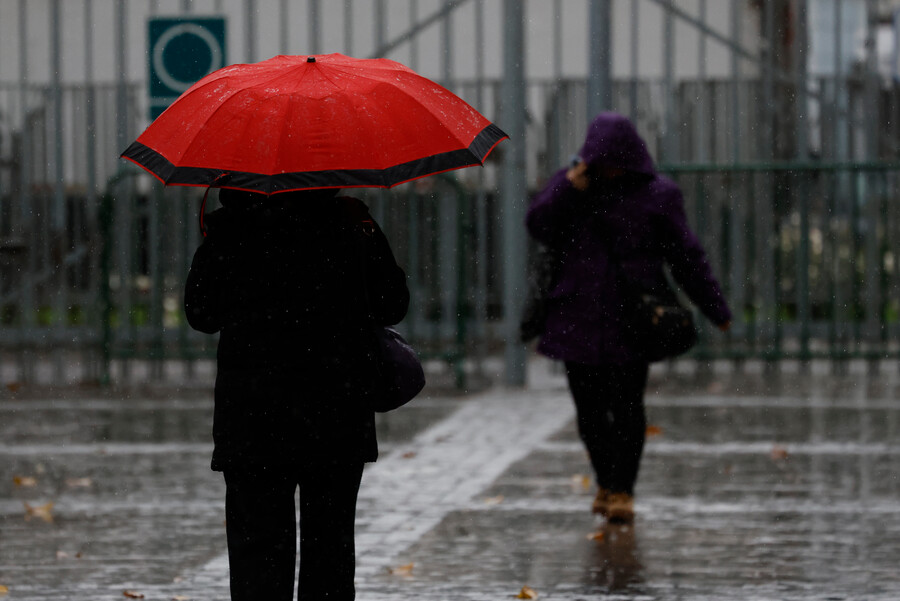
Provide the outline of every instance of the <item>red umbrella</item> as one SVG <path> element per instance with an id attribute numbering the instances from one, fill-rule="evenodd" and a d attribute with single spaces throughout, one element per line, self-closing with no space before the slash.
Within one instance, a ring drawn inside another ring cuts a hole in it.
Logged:
<path id="1" fill-rule="evenodd" d="M 508 136 L 455 94 L 397 62 L 386 59 L 357 59 L 338 54 L 311 56 L 278 56 L 255 64 L 238 64 L 215 71 L 189 88 L 121 155 L 150 172 L 165 184 L 234 188 L 270 194 L 289 190 L 347 187 L 389 187 L 424 176 L 483 163 L 496 144 Z"/>

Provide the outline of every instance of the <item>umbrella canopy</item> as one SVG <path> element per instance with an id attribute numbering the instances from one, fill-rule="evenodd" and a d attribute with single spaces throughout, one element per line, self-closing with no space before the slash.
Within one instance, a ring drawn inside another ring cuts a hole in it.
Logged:
<path id="1" fill-rule="evenodd" d="M 267 194 L 300 189 L 359 187 L 391 187 L 417 178 L 482 163 L 497 143 L 508 136 L 455 94 L 399 63 L 386 59 L 357 59 L 338 54 L 310 56 L 278 56 L 258 63 L 232 65 L 211 73 L 189 88 L 140 135 L 121 155 L 150 172 L 166 185 L 209 186 L 248 190 Z"/>

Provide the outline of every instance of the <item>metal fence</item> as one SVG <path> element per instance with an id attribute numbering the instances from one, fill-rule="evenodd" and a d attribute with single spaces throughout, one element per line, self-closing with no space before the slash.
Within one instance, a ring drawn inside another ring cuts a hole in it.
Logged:
<path id="1" fill-rule="evenodd" d="M 259 25 L 261 3 L 250 0 L 127 3 L 121 0 L 70 3 L 0 0 L 0 15 L 26 33 L 48 22 L 50 66 L 63 64 L 60 21 L 72 12 L 90 38 L 93 20 L 109 26 L 112 34 L 84 44 L 85 76 L 78 82 L 51 73 L 41 82 L 20 52 L 16 81 L 0 81 L 0 382 L 133 380 L 207 369 L 216 341 L 187 328 L 181 311 L 181 286 L 198 238 L 198 190 L 164 190 L 148 176 L 130 171 L 116 157 L 146 122 L 145 81 L 130 74 L 123 39 L 135 29 L 136 16 L 230 11 L 241 41 L 229 61 L 266 59 L 265 43 L 277 51 L 327 50 L 330 32 L 342 39 L 339 50 L 356 55 L 383 54 L 400 59 L 441 81 L 517 137 L 496 150 L 487 167 L 364 194 L 409 274 L 414 303 L 403 327 L 426 356 L 442 362 L 458 385 L 485 366 L 485 358 L 506 352 L 508 370 L 526 354 L 511 336 L 524 287 L 522 213 L 530 193 L 580 145 L 585 126 L 598 106 L 631 115 L 664 171 L 681 184 L 694 226 L 703 239 L 738 317 L 727 337 L 704 328 L 695 359 L 890 359 L 900 357 L 900 243 L 898 88 L 876 66 L 871 44 L 864 44 L 862 57 L 849 67 L 836 48 L 831 73 L 810 73 L 810 9 L 832 17 L 835 39 L 842 40 L 847 7 L 862 8 L 862 38 L 871 42 L 881 22 L 883 3 L 851 0 L 682 1 L 668 0 L 534 2 L 467 0 L 344 2 L 338 19 L 320 1 L 271 3 L 278 34 L 266 38 Z M 534 58 L 544 15 L 553 17 L 541 30 L 548 56 L 518 84 L 514 64 Z M 100 53 L 115 57 L 107 78 L 89 74 Z M 285 14 L 304 25 L 297 43 L 285 28 Z M 652 38 L 661 54 L 650 61 L 639 40 Z M 692 66 L 672 58 L 690 45 Z M 491 61 L 468 61 L 467 54 L 491 56 Z M 2 43 L 28 49 L 27 38 Z M 520 101 L 528 112 L 512 121 Z M 568 62 L 592 65 L 582 74 Z"/>

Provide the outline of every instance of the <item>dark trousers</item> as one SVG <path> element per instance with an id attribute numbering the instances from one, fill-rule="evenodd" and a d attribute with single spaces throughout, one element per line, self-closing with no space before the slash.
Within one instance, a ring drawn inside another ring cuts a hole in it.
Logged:
<path id="1" fill-rule="evenodd" d="M 565 362 L 569 385 L 576 407 L 579 434 L 587 449 L 595 473 L 598 486 L 613 492 L 623 492 L 633 495 L 643 449 L 646 431 L 646 419 L 643 400 L 648 374 L 648 364 L 644 362 L 635 362 L 622 365 L 608 364 L 602 365 L 588 365 L 571 362 Z"/>
<path id="2" fill-rule="evenodd" d="M 354 527 L 357 496 L 363 470 L 363 462 L 300 469 L 295 472 L 274 470 L 261 472 L 226 471 L 226 529 L 229 555 L 231 596 L 233 601 L 289 601 L 293 600 L 297 533 L 295 494 L 298 485 L 300 493 L 300 563 L 298 600 L 303 601 L 347 601 L 355 598 L 354 575 L 355 567 Z"/>

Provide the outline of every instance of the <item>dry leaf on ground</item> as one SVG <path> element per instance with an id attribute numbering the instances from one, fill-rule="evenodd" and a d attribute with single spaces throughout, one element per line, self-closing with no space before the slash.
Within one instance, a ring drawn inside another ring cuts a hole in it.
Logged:
<path id="1" fill-rule="evenodd" d="M 123 592 L 123 596 L 127 598 L 134 599 L 144 599 L 145 597 L 144 595 L 138 592 L 126 590 L 124 591 Z"/>
<path id="2" fill-rule="evenodd" d="M 183 595 L 177 595 L 173 597 L 172 597 L 171 601 L 190 601 L 191 598 L 187 596 Z"/>
<path id="3" fill-rule="evenodd" d="M 26 513 L 25 518 L 27 522 L 34 518 L 40 519 L 48 523 L 52 523 L 54 518 L 53 517 L 52 511 L 54 503 L 50 502 L 40 506 L 33 506 L 26 502 L 24 502 Z"/>
<path id="4" fill-rule="evenodd" d="M 663 431 L 661 427 L 654 425 L 648 425 L 646 429 L 646 437 L 652 437 L 661 435 Z"/>
<path id="5" fill-rule="evenodd" d="M 782 446 L 778 445 L 774 445 L 770 453 L 771 460 L 779 461 L 784 460 L 788 458 L 788 452 L 786 448 Z"/>
<path id="6" fill-rule="evenodd" d="M 503 502 L 505 496 L 501 495 L 496 495 L 498 496 L 488 497 L 483 500 L 486 505 L 498 505 Z"/>
<path id="7" fill-rule="evenodd" d="M 65 480 L 67 487 L 72 488 L 90 488 L 93 484 L 92 479 L 88 477 L 83 477 L 79 478 L 69 478 Z"/>
<path id="8" fill-rule="evenodd" d="M 8 587 L 4 585 L 0 585 L 0 597 L 9 593 L 9 589 Z"/>
<path id="9" fill-rule="evenodd" d="M 521 590 L 516 597 L 518 599 L 538 599 L 538 594 L 535 590 L 528 586 L 523 586 Z"/>
<path id="10" fill-rule="evenodd" d="M 37 479 L 33 477 L 29 476 L 14 476 L 13 479 L 14 486 L 19 487 L 33 487 L 37 486 Z"/>
<path id="11" fill-rule="evenodd" d="M 602 541 L 605 536 L 605 532 L 601 530 L 600 531 L 596 531 L 592 533 L 588 534 L 586 538 L 589 540 L 598 541 Z"/>
<path id="12" fill-rule="evenodd" d="M 577 489 L 588 490 L 591 488 L 592 481 L 590 476 L 582 474 L 574 474 L 571 479 L 572 487 Z"/>
<path id="13" fill-rule="evenodd" d="M 389 573 L 394 574 L 392 575 L 409 576 L 413 574 L 414 563 L 410 563 L 404 565 L 393 568 L 389 568 Z"/>

